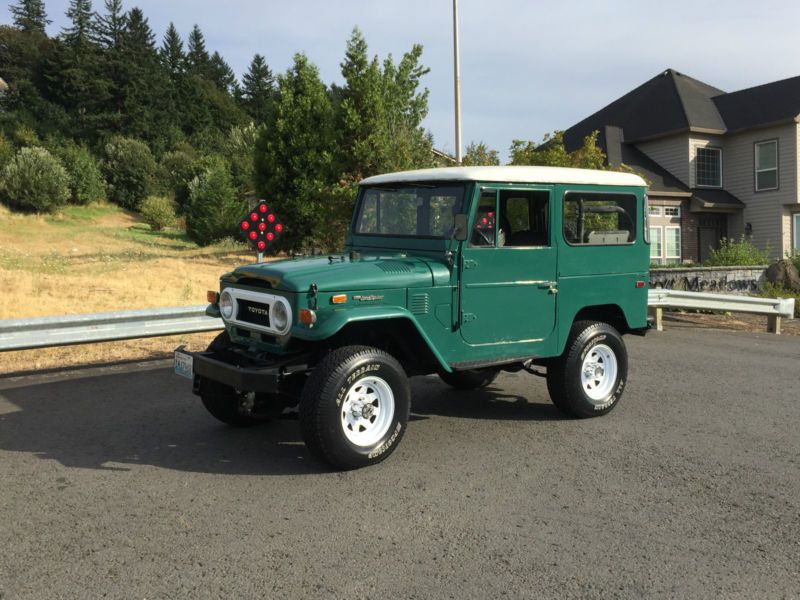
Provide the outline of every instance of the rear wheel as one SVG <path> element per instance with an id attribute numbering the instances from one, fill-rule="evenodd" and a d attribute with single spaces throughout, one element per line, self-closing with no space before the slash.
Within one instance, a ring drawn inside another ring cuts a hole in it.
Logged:
<path id="1" fill-rule="evenodd" d="M 547 384 L 551 399 L 559 410 L 568 414 L 583 418 L 598 416 L 608 413 L 615 407 L 623 393 L 627 381 L 628 367 L 627 351 L 620 335 L 614 327 L 604 322 L 580 321 L 574 324 L 562 356 L 548 364 Z"/>
<path id="2" fill-rule="evenodd" d="M 464 390 L 470 390 L 484 387 L 492 383 L 498 376 L 500 370 L 494 369 L 477 369 L 475 370 L 456 371 L 448 373 L 443 371 L 439 373 L 440 378 L 449 385 L 457 389 Z"/>
<path id="3" fill-rule="evenodd" d="M 315 366 L 303 389 L 300 400 L 300 422 L 303 438 L 310 452 L 317 457 L 340 469 L 351 469 L 375 464 L 383 460 L 393 452 L 405 432 L 410 408 L 410 387 L 402 366 L 390 355 L 379 349 L 362 346 L 346 346 L 330 353 Z"/>

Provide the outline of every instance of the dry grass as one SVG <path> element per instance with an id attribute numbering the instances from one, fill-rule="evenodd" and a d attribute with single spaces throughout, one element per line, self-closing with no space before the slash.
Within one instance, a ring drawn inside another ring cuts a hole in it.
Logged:
<path id="1" fill-rule="evenodd" d="M 133 214 L 113 206 L 100 204 L 87 207 L 69 207 L 57 216 L 13 215 L 0 206 L 0 286 L 3 296 L 0 305 L 0 319 L 82 313 L 205 303 L 206 290 L 217 288 L 220 275 L 240 264 L 252 262 L 253 256 L 243 244 L 228 242 L 200 249 L 177 230 L 153 232 Z M 0 354 L 0 374 L 22 370 L 161 356 L 181 343 L 205 344 L 209 333 L 180 338 L 162 338 Z"/>

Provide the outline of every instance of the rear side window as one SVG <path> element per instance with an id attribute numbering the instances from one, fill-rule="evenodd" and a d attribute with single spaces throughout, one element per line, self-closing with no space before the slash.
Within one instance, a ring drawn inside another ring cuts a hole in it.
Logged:
<path id="1" fill-rule="evenodd" d="M 564 239 L 571 245 L 599 246 L 629 244 L 635 242 L 637 216 L 636 212 L 637 202 L 636 195 L 630 194 L 575 192 L 566 192 L 564 199 L 563 226 Z"/>

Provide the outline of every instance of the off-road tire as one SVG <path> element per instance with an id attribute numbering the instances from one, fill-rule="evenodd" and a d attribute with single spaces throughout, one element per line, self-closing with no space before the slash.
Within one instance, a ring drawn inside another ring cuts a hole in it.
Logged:
<path id="1" fill-rule="evenodd" d="M 441 371 L 439 375 L 442 380 L 453 388 L 461 390 L 471 390 L 484 387 L 492 383 L 497 377 L 500 371 L 497 369 L 479 369 L 474 370 L 456 371 L 449 373 Z"/>
<path id="2" fill-rule="evenodd" d="M 201 378 L 199 382 L 199 395 L 204 406 L 210 414 L 220 421 L 234 427 L 249 427 L 260 421 L 254 417 L 239 413 L 239 396 L 233 388 L 212 380 Z M 222 351 L 232 344 L 227 332 L 222 332 L 209 344 L 207 351 L 212 352 Z"/>
<path id="3" fill-rule="evenodd" d="M 310 453 L 338 469 L 349 470 L 378 463 L 387 458 L 395 449 L 404 435 L 408 420 L 410 407 L 410 387 L 406 374 L 397 360 L 382 350 L 365 346 L 345 346 L 329 353 L 315 366 L 302 391 L 299 406 L 299 417 L 302 436 Z M 345 413 L 342 409 L 347 403 L 357 383 L 371 378 L 377 378 L 388 386 L 392 394 L 393 414 L 384 433 L 370 445 L 356 445 L 345 432 Z"/>
<path id="4" fill-rule="evenodd" d="M 552 401 L 559 410 L 569 415 L 581 418 L 600 416 L 609 412 L 617 405 L 625 389 L 628 373 L 628 359 L 625 344 L 617 330 L 607 323 L 591 321 L 579 321 L 573 324 L 563 355 L 550 362 L 547 369 L 547 386 Z M 596 382 L 590 381 L 587 385 L 582 378 L 584 368 L 591 365 L 602 368 L 603 377 L 613 369 L 614 376 L 608 376 L 608 381 L 604 382 L 592 389 Z"/>

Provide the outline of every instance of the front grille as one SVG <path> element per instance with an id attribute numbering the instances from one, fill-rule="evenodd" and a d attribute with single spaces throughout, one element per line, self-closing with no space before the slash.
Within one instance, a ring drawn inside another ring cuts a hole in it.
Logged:
<path id="1" fill-rule="evenodd" d="M 270 327 L 269 312 L 269 305 L 267 304 L 242 299 L 238 299 L 236 320 L 265 327 Z"/>

